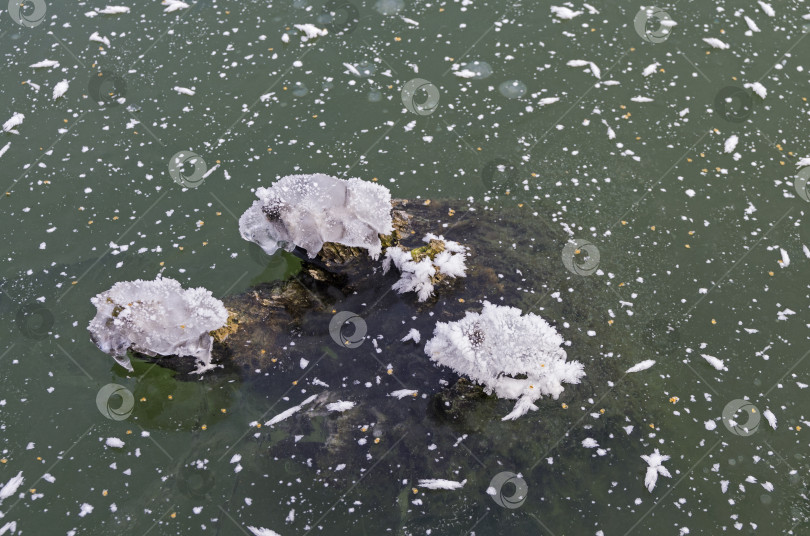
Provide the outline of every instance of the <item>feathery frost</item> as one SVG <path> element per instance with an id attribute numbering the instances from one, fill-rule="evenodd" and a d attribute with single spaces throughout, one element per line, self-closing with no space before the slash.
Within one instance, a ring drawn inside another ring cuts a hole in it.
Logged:
<path id="1" fill-rule="evenodd" d="M 560 346 L 565 342 L 558 332 L 542 318 L 532 313 L 522 315 L 520 309 L 492 304 L 485 300 L 481 313 L 467 312 L 465 317 L 455 322 L 436 324 L 433 338 L 426 343 L 425 350 L 432 360 L 474 380 L 483 385 L 488 393 L 495 393 L 498 397 L 517 400 L 515 407 L 503 420 L 513 420 L 538 407 L 533 403 L 546 394 L 557 399 L 564 389 L 562 383 L 578 384 L 585 373 L 582 363 L 567 360 L 566 352 Z M 514 378 L 524 375 L 524 379 Z"/>
<path id="2" fill-rule="evenodd" d="M 108 6 L 98 11 L 99 14 L 112 15 L 122 14 L 130 12 L 130 8 L 126 6 Z"/>
<path id="3" fill-rule="evenodd" d="M 275 532 L 270 529 L 264 528 L 262 527 L 248 526 L 248 530 L 255 536 L 279 536 L 281 535 Z"/>
<path id="4" fill-rule="evenodd" d="M 398 246 L 387 248 L 383 262 L 383 273 L 387 273 L 392 263 L 401 273 L 400 279 L 391 288 L 401 294 L 410 291 L 417 292 L 419 302 L 424 302 L 432 295 L 438 279 L 442 275 L 452 279 L 460 277 L 466 277 L 466 269 L 465 258 L 467 254 L 467 248 L 456 242 L 447 240 L 443 237 L 428 233 L 422 240 L 429 244 L 434 253 L 429 253 L 417 261 L 411 251 L 407 251 Z"/>
<path id="5" fill-rule="evenodd" d="M 646 360 L 637 364 L 626 370 L 626 373 L 633 373 L 642 371 L 650 368 L 657 362 L 654 360 Z"/>
<path id="6" fill-rule="evenodd" d="M 575 11 L 567 7 L 561 6 L 551 6 L 550 9 L 553 15 L 558 18 L 564 20 L 569 20 L 583 14 L 583 11 Z"/>
<path id="7" fill-rule="evenodd" d="M 91 41 L 98 42 L 105 45 L 105 46 L 110 47 L 111 45 L 109 38 L 101 36 L 97 31 L 90 35 L 89 40 Z"/>
<path id="8" fill-rule="evenodd" d="M 187 3 L 179 0 L 163 0 L 161 3 L 167 7 L 164 8 L 164 12 L 172 12 L 180 10 L 189 8 L 191 6 Z"/>
<path id="9" fill-rule="evenodd" d="M 22 124 L 25 118 L 24 114 L 19 113 L 15 112 L 2 126 L 3 131 L 12 133 L 20 135 L 16 128 L 16 127 Z"/>
<path id="10" fill-rule="evenodd" d="M 313 39 L 317 37 L 324 36 L 328 34 L 328 30 L 319 28 L 312 24 L 295 24 L 294 27 L 303 33 L 305 38 L 304 40 Z"/>
<path id="11" fill-rule="evenodd" d="M 59 82 L 54 86 L 52 97 L 54 101 L 55 100 L 65 95 L 69 87 L 69 83 L 68 80 L 63 80 Z"/>
<path id="12" fill-rule="evenodd" d="M 659 474 L 671 479 L 671 474 L 663 465 L 664 462 L 670 459 L 670 456 L 660 454 L 659 450 L 655 449 L 653 453 L 649 455 L 642 455 L 641 457 L 648 465 L 647 471 L 645 477 L 645 485 L 650 492 L 652 492 L 656 484 Z"/>
<path id="13" fill-rule="evenodd" d="M 417 481 L 420 488 L 439 490 L 455 490 L 460 489 L 465 485 L 467 481 L 466 479 L 460 482 L 442 479 L 421 479 Z"/>
<path id="14" fill-rule="evenodd" d="M 4 500 L 14 495 L 17 491 L 24 481 L 24 477 L 22 475 L 22 471 L 19 471 L 17 475 L 13 477 L 5 484 L 0 489 L 0 504 Z"/>

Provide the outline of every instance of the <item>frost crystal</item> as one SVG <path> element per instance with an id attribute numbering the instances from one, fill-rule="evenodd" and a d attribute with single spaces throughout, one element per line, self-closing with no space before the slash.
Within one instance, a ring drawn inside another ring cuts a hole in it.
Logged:
<path id="1" fill-rule="evenodd" d="M 19 113 L 15 112 L 10 119 L 9 119 L 3 124 L 2 128 L 4 132 L 9 132 L 19 134 L 19 133 L 15 128 L 23 123 L 25 117 L 24 114 Z"/>
<path id="2" fill-rule="evenodd" d="M 23 484 L 24 478 L 22 475 L 22 470 L 16 476 L 11 478 L 7 483 L 0 488 L 0 504 L 4 500 L 14 495 L 19 487 Z"/>
<path id="3" fill-rule="evenodd" d="M 345 180 L 322 174 L 292 175 L 281 178 L 269 188 L 258 188 L 255 193 L 259 199 L 240 217 L 239 228 L 243 239 L 257 243 L 270 256 L 280 248 L 291 251 L 297 246 L 306 250 L 310 258 L 315 258 L 325 242 L 334 242 L 351 247 L 364 247 L 375 260 L 381 252 L 380 234 L 390 234 L 393 230 L 391 214 L 391 198 L 389 190 L 383 186 L 353 178 Z"/>
<path id="4" fill-rule="evenodd" d="M 466 479 L 460 482 L 443 479 L 420 479 L 418 482 L 418 487 L 423 488 L 437 490 L 455 490 L 463 488 L 467 481 Z"/>
<path id="5" fill-rule="evenodd" d="M 256 536 L 280 536 L 279 534 L 269 529 L 261 527 L 248 526 L 247 528 Z"/>
<path id="6" fill-rule="evenodd" d="M 356 404 L 355 402 L 347 401 L 336 401 L 338 402 L 331 403 L 326 405 L 326 409 L 331 412 L 344 412 L 349 410 L 353 408 Z"/>
<path id="7" fill-rule="evenodd" d="M 400 294 L 411 291 L 417 292 L 419 302 L 425 302 L 433 293 L 434 285 L 442 275 L 448 278 L 466 277 L 466 270 L 465 259 L 467 252 L 467 248 L 456 242 L 447 240 L 443 237 L 428 233 L 423 239 L 429 246 L 411 251 L 407 251 L 398 246 L 387 248 L 383 263 L 383 272 L 387 274 L 392 262 L 401 273 L 400 280 L 391 287 Z"/>
<path id="8" fill-rule="evenodd" d="M 671 479 L 671 474 L 663 465 L 663 463 L 670 459 L 670 456 L 660 454 L 659 450 L 655 449 L 653 453 L 649 455 L 641 455 L 642 458 L 648 465 L 647 471 L 645 477 L 645 484 L 649 492 L 652 492 L 660 474 Z"/>
<path id="9" fill-rule="evenodd" d="M 410 340 L 417 344 L 421 341 L 421 335 L 417 329 L 411 328 L 407 335 L 401 339 L 402 342 L 406 342 Z"/>
<path id="10" fill-rule="evenodd" d="M 209 333 L 227 325 L 228 313 L 222 302 L 212 296 L 211 292 L 204 288 L 184 289 L 175 279 L 158 277 L 153 281 L 140 280 L 116 283 L 111 289 L 96 296 L 90 300 L 97 309 L 96 315 L 88 327 L 94 342 L 102 351 L 113 356 L 119 364 L 131 371 L 132 365 L 125 355 L 129 349 L 151 356 L 193 356 L 199 360 L 197 373 L 212 368 L 211 359 L 213 339 Z"/>
<path id="11" fill-rule="evenodd" d="M 626 373 L 633 373 L 642 371 L 651 368 L 657 362 L 654 360 L 646 360 L 637 364 L 626 370 Z"/>
<path id="12" fill-rule="evenodd" d="M 564 339 L 544 319 L 531 313 L 522 315 L 520 310 L 514 307 L 493 305 L 485 300 L 481 313 L 467 312 L 465 317 L 458 321 L 449 323 L 437 322 L 433 338 L 426 343 L 425 352 L 435 361 L 482 384 L 490 394 L 494 392 L 498 397 L 518 400 L 515 407 L 503 420 L 513 420 L 538 407 L 533 403 L 545 394 L 557 399 L 564 389 L 562 383 L 577 384 L 585 374 L 581 363 L 574 361 L 566 361 L 566 353 L 561 347 Z M 514 376 L 527 376 L 523 379 L 518 379 Z"/>

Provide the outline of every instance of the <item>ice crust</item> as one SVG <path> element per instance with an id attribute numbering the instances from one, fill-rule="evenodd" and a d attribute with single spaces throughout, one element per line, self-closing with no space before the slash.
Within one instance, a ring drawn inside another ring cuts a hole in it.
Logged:
<path id="1" fill-rule="evenodd" d="M 227 325 L 228 313 L 222 301 L 213 297 L 210 291 L 204 288 L 183 289 L 178 281 L 158 276 L 154 281 L 139 280 L 115 283 L 112 288 L 93 297 L 90 301 L 97 307 L 97 313 L 88 326 L 93 342 L 104 352 L 113 356 L 119 364 L 132 372 L 133 368 L 126 354 L 129 349 L 151 356 L 192 356 L 198 360 L 197 373 L 212 368 L 211 359 L 213 339 L 209 333 Z"/>
<path id="2" fill-rule="evenodd" d="M 355 178 L 345 180 L 322 174 L 284 176 L 268 188 L 257 188 L 256 193 L 258 199 L 239 219 L 239 230 L 244 239 L 258 244 L 270 256 L 281 248 L 291 252 L 297 246 L 306 250 L 309 257 L 314 258 L 326 242 L 335 242 L 346 246 L 365 248 L 374 259 L 378 259 L 382 248 L 379 236 L 393 232 L 390 191 L 383 186 Z"/>

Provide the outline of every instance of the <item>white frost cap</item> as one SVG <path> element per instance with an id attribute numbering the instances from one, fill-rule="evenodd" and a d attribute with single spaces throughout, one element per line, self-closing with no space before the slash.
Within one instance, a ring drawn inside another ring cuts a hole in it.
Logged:
<path id="1" fill-rule="evenodd" d="M 489 393 L 494 392 L 498 397 L 518 400 L 515 407 L 503 420 L 515 419 L 538 407 L 533 403 L 545 394 L 557 399 L 564 389 L 562 383 L 577 384 L 585 374 L 583 365 L 576 361 L 569 362 L 565 351 L 561 347 L 564 341 L 558 332 L 541 317 L 532 313 L 523 316 L 521 310 L 513 307 L 494 305 L 484 300 L 481 313 L 467 312 L 464 318 L 455 322 L 436 324 L 433 338 L 426 343 L 425 350 L 432 360 L 474 380 L 484 386 Z M 525 375 L 526 379 L 515 379 L 516 375 Z"/>
<path id="2" fill-rule="evenodd" d="M 390 191 L 386 187 L 356 178 L 346 180 L 322 174 L 284 176 L 268 188 L 257 188 L 256 193 L 258 200 L 240 217 L 239 224 L 240 233 L 244 239 L 258 244 L 270 256 L 280 248 L 291 251 L 297 246 L 306 250 L 310 258 L 315 258 L 325 242 L 335 242 L 346 246 L 366 248 L 374 259 L 378 258 L 382 248 L 379 236 L 389 234 L 393 231 Z"/>
<path id="3" fill-rule="evenodd" d="M 113 356 L 119 364 L 131 371 L 133 367 L 126 356 L 128 349 L 152 356 L 195 356 L 199 362 L 197 373 L 212 368 L 211 359 L 213 339 L 210 333 L 226 325 L 229 314 L 222 301 L 214 298 L 210 291 L 204 288 L 183 289 L 178 281 L 158 276 L 154 281 L 140 280 L 116 283 L 112 288 L 93 297 L 90 301 L 97 307 L 97 313 L 88 326 L 93 342 L 104 352 Z"/>

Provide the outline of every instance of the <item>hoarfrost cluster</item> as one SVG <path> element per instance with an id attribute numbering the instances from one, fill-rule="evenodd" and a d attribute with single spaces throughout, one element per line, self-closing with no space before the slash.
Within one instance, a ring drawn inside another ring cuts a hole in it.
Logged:
<path id="1" fill-rule="evenodd" d="M 541 317 L 531 313 L 524 316 L 518 308 L 495 305 L 485 301 L 481 313 L 467 312 L 465 317 L 455 322 L 437 323 L 433 338 L 426 343 L 425 350 L 432 360 L 474 380 L 484 386 L 488 393 L 495 393 L 498 397 L 517 400 L 515 407 L 503 420 L 513 420 L 538 407 L 533 403 L 546 394 L 556 399 L 564 391 L 562 383 L 577 384 L 585 374 L 583 365 L 576 361 L 566 361 L 567 355 L 561 345 L 565 342 L 558 332 Z M 515 376 L 527 376 L 521 380 Z"/>
<path id="2" fill-rule="evenodd" d="M 667 468 L 663 466 L 663 463 L 669 460 L 670 456 L 661 454 L 658 449 L 655 449 L 653 453 L 648 455 L 642 455 L 641 457 L 648 465 L 645 477 L 645 485 L 650 492 L 652 492 L 656 484 L 659 474 L 671 479 L 671 475 Z"/>
<path id="3" fill-rule="evenodd" d="M 96 315 L 88 326 L 93 341 L 102 351 L 113 356 L 119 364 L 131 371 L 133 367 L 126 355 L 129 349 L 151 356 L 192 356 L 198 359 L 198 373 L 211 368 L 211 354 L 213 343 L 211 332 L 227 325 L 228 312 L 221 301 L 213 297 L 210 291 L 204 288 L 184 289 L 175 279 L 158 277 L 154 281 L 140 280 L 116 283 L 111 289 L 95 296 L 91 301 L 97 308 Z"/>
<path id="4" fill-rule="evenodd" d="M 323 174 L 285 176 L 268 188 L 257 188 L 256 193 L 258 200 L 240 217 L 239 226 L 240 234 L 244 239 L 258 244 L 270 256 L 280 248 L 291 251 L 297 246 L 306 250 L 309 257 L 313 259 L 328 241 L 351 247 L 364 247 L 374 259 L 378 258 L 382 248 L 379 235 L 387 235 L 393 231 L 390 190 L 382 186 L 356 178 L 345 180 Z"/>
<path id="5" fill-rule="evenodd" d="M 419 254 L 420 247 L 416 250 L 408 251 L 399 246 L 387 248 L 383 262 L 383 272 L 387 273 L 392 263 L 401 273 L 400 279 L 391 287 L 400 294 L 411 291 L 417 292 L 420 303 L 426 301 L 433 293 L 435 285 L 442 276 L 449 278 L 466 277 L 466 267 L 465 260 L 467 253 L 467 248 L 456 242 L 444 239 L 444 237 L 429 233 L 423 237 L 423 241 L 429 244 L 424 253 Z"/>

